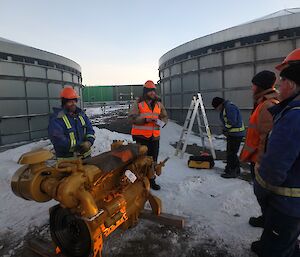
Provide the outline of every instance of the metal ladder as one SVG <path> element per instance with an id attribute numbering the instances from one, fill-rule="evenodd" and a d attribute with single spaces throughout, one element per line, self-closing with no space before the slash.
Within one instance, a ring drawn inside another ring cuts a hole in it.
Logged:
<path id="1" fill-rule="evenodd" d="M 180 139 L 177 144 L 176 153 L 177 156 L 180 152 L 180 158 L 182 158 L 186 150 L 187 145 L 188 143 L 188 139 L 190 135 L 196 118 L 197 118 L 199 133 L 202 143 L 202 147 L 204 150 L 205 146 L 205 137 L 202 128 L 206 128 L 206 133 L 208 138 L 210 151 L 214 159 L 216 159 L 216 157 L 215 150 L 213 145 L 211 132 L 209 126 L 201 93 L 198 93 L 197 96 L 193 96 L 190 106 L 188 110 L 187 114 L 181 134 Z M 204 127 L 201 122 L 201 118 L 202 118 L 204 125 Z M 200 116 L 199 110 L 199 106 L 201 111 L 201 115 Z"/>

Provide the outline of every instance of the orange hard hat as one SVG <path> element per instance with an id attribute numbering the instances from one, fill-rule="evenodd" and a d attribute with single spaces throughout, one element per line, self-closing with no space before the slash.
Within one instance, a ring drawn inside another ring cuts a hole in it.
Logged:
<path id="1" fill-rule="evenodd" d="M 70 99 L 77 99 L 81 97 L 77 94 L 77 92 L 72 88 L 74 87 L 68 86 L 67 86 L 61 90 L 60 95 L 61 98 Z"/>
<path id="2" fill-rule="evenodd" d="M 287 56 L 282 63 L 276 66 L 276 69 L 280 71 L 281 71 L 295 64 L 300 64 L 300 48 L 297 48 L 289 54 Z"/>
<path id="3" fill-rule="evenodd" d="M 149 80 L 145 82 L 144 87 L 145 88 L 152 89 L 156 89 L 156 87 L 153 81 L 151 80 Z"/>

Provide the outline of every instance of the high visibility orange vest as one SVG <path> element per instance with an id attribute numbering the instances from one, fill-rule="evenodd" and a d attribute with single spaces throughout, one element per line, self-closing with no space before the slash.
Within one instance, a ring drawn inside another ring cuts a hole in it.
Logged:
<path id="1" fill-rule="evenodd" d="M 246 162 L 251 162 L 256 163 L 258 160 L 258 149 L 260 141 L 260 134 L 258 130 L 258 118 L 265 101 L 263 101 L 257 106 L 255 110 L 252 114 L 249 121 L 249 125 L 247 131 L 246 140 L 242 151 L 240 156 L 240 160 Z M 274 103 L 278 103 L 278 101 L 274 99 Z"/>
<path id="2" fill-rule="evenodd" d="M 132 135 L 139 136 L 143 136 L 147 138 L 154 137 L 159 137 L 160 135 L 160 127 L 156 124 L 153 122 L 149 122 L 151 123 L 140 124 L 142 125 L 137 124 L 133 124 L 131 132 Z M 156 103 L 156 104 L 153 110 L 153 112 L 145 101 L 138 103 L 139 112 L 141 117 L 145 118 L 154 119 L 158 119 L 161 113 L 161 109 L 159 103 Z"/>

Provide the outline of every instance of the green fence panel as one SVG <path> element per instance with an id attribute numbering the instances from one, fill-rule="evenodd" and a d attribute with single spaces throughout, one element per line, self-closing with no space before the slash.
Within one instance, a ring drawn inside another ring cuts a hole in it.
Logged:
<path id="1" fill-rule="evenodd" d="M 124 85 L 120 86 L 94 86 L 84 87 L 82 93 L 84 102 L 100 102 L 105 101 L 105 102 L 109 101 L 130 100 L 131 100 L 131 95 L 135 98 L 141 96 L 143 93 L 143 85 Z M 158 85 L 157 92 L 159 96 L 160 94 L 160 88 Z"/>

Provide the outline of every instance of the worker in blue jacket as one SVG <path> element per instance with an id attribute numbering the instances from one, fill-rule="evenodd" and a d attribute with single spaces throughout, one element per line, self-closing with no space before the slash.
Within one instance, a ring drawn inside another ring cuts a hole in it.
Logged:
<path id="1" fill-rule="evenodd" d="M 220 119 L 223 124 L 223 132 L 227 139 L 227 163 L 226 167 L 224 171 L 225 173 L 221 175 L 224 178 L 236 178 L 240 173 L 240 164 L 238 156 L 238 152 L 242 141 L 245 134 L 245 129 L 241 113 L 238 107 L 229 101 L 219 97 L 215 97 L 212 102 L 213 107 L 220 112 Z"/>
<path id="2" fill-rule="evenodd" d="M 61 91 L 60 95 L 62 100 L 62 108 L 53 108 L 54 113 L 50 117 L 48 129 L 49 138 L 54 146 L 55 151 L 58 159 L 64 159 L 75 158 L 78 156 L 82 156 L 84 158 L 90 157 L 91 153 L 91 146 L 93 145 L 95 138 L 95 133 L 93 129 L 92 125 L 89 119 L 81 109 L 77 107 L 77 102 L 79 97 L 76 91 L 71 87 L 66 87 Z"/>
<path id="3" fill-rule="evenodd" d="M 251 248 L 260 257 L 291 257 L 300 256 L 299 246 L 297 240 L 300 234 L 300 47 L 288 55 L 281 65 L 276 67 L 280 72 L 280 82 L 279 87 L 281 103 L 269 109 L 274 118 L 274 126 L 269 136 L 265 154 L 263 156 L 260 166 L 255 171 L 254 191 L 263 209 L 265 217 L 264 229 L 260 240 L 252 243 Z"/>

